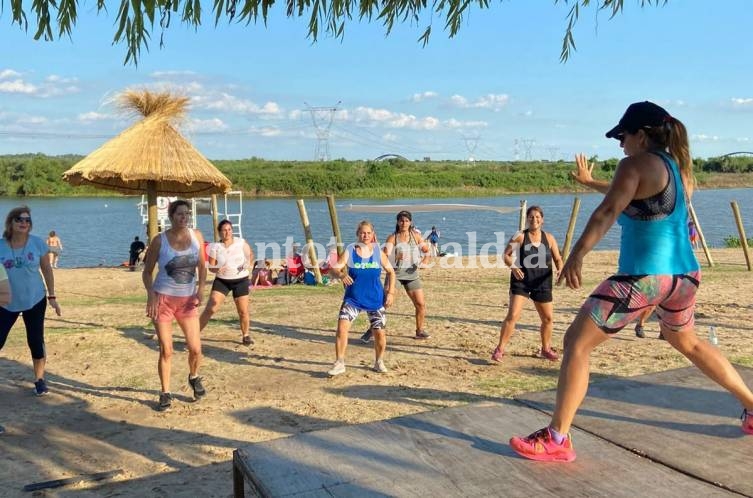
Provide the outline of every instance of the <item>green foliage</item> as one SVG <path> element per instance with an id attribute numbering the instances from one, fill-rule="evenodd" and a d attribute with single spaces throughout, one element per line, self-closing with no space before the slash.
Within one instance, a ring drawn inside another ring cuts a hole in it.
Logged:
<path id="1" fill-rule="evenodd" d="M 506 162 L 488 161 L 465 162 L 453 161 L 411 161 L 400 159 L 391 159 L 384 161 L 348 161 L 339 159 L 327 162 L 285 161 L 269 161 L 257 158 L 240 160 L 222 160 L 213 162 L 232 182 L 234 189 L 242 190 L 246 195 L 260 197 L 283 196 L 320 196 L 331 193 L 339 196 L 357 198 L 388 198 L 413 196 L 436 197 L 453 197 L 531 192 L 569 192 L 587 189 L 575 183 L 569 174 L 574 168 L 573 162 L 557 161 Z M 112 196 L 114 192 L 91 187 L 74 187 L 62 181 L 62 173 L 80 160 L 79 156 L 47 156 L 38 154 L 0 156 L 0 196 L 62 196 L 85 195 Z M 596 179 L 610 180 L 618 163 L 616 158 L 596 163 L 593 174 Z M 723 176 L 723 173 L 704 171 L 710 162 L 696 159 L 697 176 L 701 186 Z"/>
<path id="2" fill-rule="evenodd" d="M 491 8 L 491 0 L 442 0 L 438 2 L 395 0 L 380 2 L 371 0 L 289 0 L 280 5 L 288 17 L 299 17 L 307 21 L 308 35 L 315 42 L 320 35 L 320 31 L 337 38 L 344 38 L 346 23 L 355 21 L 380 22 L 388 35 L 397 23 L 425 24 L 418 41 L 426 46 L 432 31 L 432 24 L 437 18 L 451 38 L 458 34 L 472 8 L 482 10 Z M 160 30 L 160 47 L 164 42 L 164 35 L 174 16 L 182 23 L 194 29 L 201 25 L 202 10 L 209 11 L 206 7 L 202 9 L 201 0 L 120 0 L 119 5 L 110 5 L 109 11 L 115 12 L 113 43 L 126 43 L 125 63 L 137 63 L 142 47 L 147 49 L 156 22 Z M 11 22 L 28 31 L 27 10 L 34 12 L 36 19 L 31 21 L 35 39 L 51 40 L 64 36 L 72 37 L 78 16 L 79 0 L 33 0 L 30 8 L 24 6 L 23 0 L 10 0 Z M 217 26 L 222 18 L 229 23 L 242 22 L 248 24 L 262 21 L 266 28 L 270 9 L 274 6 L 274 0 L 211 0 L 211 18 Z M 623 0 L 574 0 L 567 16 L 567 23 L 561 50 L 561 61 L 567 61 L 575 47 L 573 30 L 582 8 L 592 7 L 596 13 L 607 10 L 612 18 L 623 11 Z M 95 0 L 97 14 L 108 11 L 105 0 Z M 668 0 L 640 0 L 640 6 L 665 4 Z M 5 7 L 5 0 L 0 0 L 0 7 Z"/>
<path id="3" fill-rule="evenodd" d="M 725 236 L 724 241 L 725 247 L 730 248 L 737 248 L 741 247 L 741 238 L 731 235 L 730 235 L 726 237 Z M 747 238 L 747 243 L 748 247 L 753 247 L 753 238 Z"/>

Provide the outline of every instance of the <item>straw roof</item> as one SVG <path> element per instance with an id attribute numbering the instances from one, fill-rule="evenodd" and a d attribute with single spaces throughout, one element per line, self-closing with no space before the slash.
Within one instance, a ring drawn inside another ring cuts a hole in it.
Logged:
<path id="1" fill-rule="evenodd" d="M 174 124 L 185 115 L 188 98 L 164 93 L 154 93 L 147 91 L 126 91 L 117 99 L 121 109 L 142 115 L 143 119 L 103 145 L 83 159 L 63 174 L 63 179 L 74 185 L 88 184 L 129 194 L 146 192 L 148 184 L 156 185 L 157 195 L 178 195 L 188 197 L 228 192 L 232 183 L 175 129 Z"/>

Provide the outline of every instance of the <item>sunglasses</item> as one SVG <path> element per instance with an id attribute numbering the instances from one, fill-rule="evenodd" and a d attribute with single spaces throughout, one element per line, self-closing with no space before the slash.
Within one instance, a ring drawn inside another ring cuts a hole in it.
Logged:
<path id="1" fill-rule="evenodd" d="M 14 218 L 14 221 L 17 223 L 30 223 L 32 222 L 32 218 L 27 216 L 27 217 L 22 216 L 18 216 Z"/>

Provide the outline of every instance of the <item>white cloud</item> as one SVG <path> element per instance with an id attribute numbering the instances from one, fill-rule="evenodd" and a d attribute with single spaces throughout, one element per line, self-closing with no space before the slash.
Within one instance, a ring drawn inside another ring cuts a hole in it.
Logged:
<path id="1" fill-rule="evenodd" d="M 167 70 L 165 71 L 155 71 L 150 74 L 150 77 L 157 79 L 176 77 L 185 76 L 194 76 L 197 74 L 193 71 L 187 70 Z"/>
<path id="2" fill-rule="evenodd" d="M 693 136 L 692 134 L 691 140 L 701 142 L 716 142 L 720 140 L 720 137 L 715 135 L 698 134 L 694 134 Z"/>
<path id="3" fill-rule="evenodd" d="M 753 98 L 732 98 L 731 100 L 733 107 L 744 108 L 753 107 Z"/>
<path id="4" fill-rule="evenodd" d="M 438 97 L 438 93 L 433 91 L 427 91 L 420 93 L 416 93 L 411 97 L 411 101 L 417 103 L 426 100 Z"/>
<path id="5" fill-rule="evenodd" d="M 360 106 L 356 108 L 351 112 L 342 113 L 346 119 L 359 123 L 379 124 L 394 128 L 404 128 L 418 130 L 432 130 L 437 128 L 440 122 L 438 119 L 431 116 L 420 118 L 410 114 L 402 113 L 397 113 L 384 109 L 378 109 Z"/>
<path id="6" fill-rule="evenodd" d="M 5 70 L 0 70 L 0 80 L 2 79 L 6 79 L 16 77 L 20 77 L 21 75 L 20 73 L 11 69 L 3 69 Z"/>
<path id="7" fill-rule="evenodd" d="M 228 125 L 219 118 L 201 119 L 197 119 L 193 118 L 188 120 L 185 124 L 185 128 L 190 132 L 197 133 L 209 133 L 222 131 L 228 129 Z"/>
<path id="8" fill-rule="evenodd" d="M 82 113 L 78 114 L 76 119 L 81 122 L 92 122 L 105 120 L 112 119 L 112 116 L 107 114 L 90 111 L 91 112 Z"/>
<path id="9" fill-rule="evenodd" d="M 38 92 L 38 87 L 30 83 L 28 83 L 20 79 L 9 81 L 4 81 L 0 82 L 0 93 L 18 93 L 22 94 L 33 95 Z"/>
<path id="10" fill-rule="evenodd" d="M 454 129 L 479 128 L 483 128 L 488 127 L 488 123 L 484 121 L 463 121 L 452 118 L 443 122 L 443 123 L 447 128 Z"/>
<path id="11" fill-rule="evenodd" d="M 74 83 L 78 82 L 78 78 L 72 77 L 68 78 L 53 74 L 46 77 L 44 81 L 51 83 L 59 83 L 63 84 Z"/>
<path id="12" fill-rule="evenodd" d="M 45 117 L 41 116 L 25 116 L 18 119 L 17 122 L 19 124 L 26 124 L 35 125 L 48 123 L 49 120 Z"/>
<path id="13" fill-rule="evenodd" d="M 227 93 L 221 93 L 217 96 L 212 95 L 200 96 L 196 96 L 192 99 L 196 106 L 205 109 L 243 114 L 250 114 L 271 117 L 282 115 L 282 111 L 279 105 L 274 102 L 268 102 L 260 106 L 254 102 L 246 99 L 242 99 Z"/>
<path id="14" fill-rule="evenodd" d="M 472 108 L 489 109 L 495 111 L 501 110 L 509 101 L 509 95 L 505 94 L 488 94 L 480 97 L 473 101 L 468 100 L 466 97 L 456 94 L 450 97 L 450 102 L 457 107 L 462 108 Z"/>

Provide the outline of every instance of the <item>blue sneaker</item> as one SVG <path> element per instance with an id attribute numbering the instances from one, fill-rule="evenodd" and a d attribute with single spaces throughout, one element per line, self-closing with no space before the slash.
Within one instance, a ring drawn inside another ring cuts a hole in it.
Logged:
<path id="1" fill-rule="evenodd" d="M 46 383 L 44 379 L 40 378 L 33 384 L 35 385 L 34 392 L 36 396 L 42 396 L 48 393 L 49 391 Z"/>

